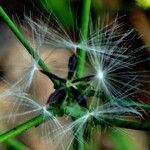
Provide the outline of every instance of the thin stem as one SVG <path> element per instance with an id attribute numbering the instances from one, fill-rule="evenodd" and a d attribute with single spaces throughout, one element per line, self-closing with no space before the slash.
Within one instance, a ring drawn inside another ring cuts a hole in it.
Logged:
<path id="1" fill-rule="evenodd" d="M 16 127 L 0 135 L 0 143 L 5 141 L 10 138 L 14 137 L 22 133 L 31 128 L 35 126 L 37 126 L 45 121 L 47 121 L 45 120 L 49 118 L 42 116 L 44 115 L 40 115 L 36 117 L 35 117 L 24 123 L 19 125 Z"/>
<path id="2" fill-rule="evenodd" d="M 42 70 L 46 72 L 50 72 L 50 69 L 48 67 L 40 57 L 38 54 L 31 45 L 26 38 L 19 30 L 17 27 L 6 13 L 0 5 L 0 16 L 11 30 L 16 36 L 18 39 L 23 45 L 26 49 L 31 55 L 34 59 L 38 60 L 38 63 Z M 51 78 L 52 82 L 56 85 L 59 85 L 60 84 L 59 81 L 60 80 L 52 79 Z"/>
<path id="3" fill-rule="evenodd" d="M 105 116 L 100 116 L 99 119 L 96 119 L 96 124 L 108 126 L 113 127 L 127 128 L 132 129 L 139 130 L 150 131 L 150 122 L 144 122 L 143 124 L 143 120 L 139 121 L 131 120 L 127 119 L 123 119 L 111 117 Z M 87 110 L 85 109 L 80 109 L 82 108 L 78 106 L 78 107 L 67 106 L 65 110 L 65 113 L 70 115 L 70 116 L 78 118 L 85 115 L 87 112 Z M 77 112 L 79 113 L 76 113 Z"/>
<path id="4" fill-rule="evenodd" d="M 115 118 L 109 117 L 100 117 L 100 121 L 99 119 L 98 124 L 99 124 L 112 127 L 116 127 L 125 128 L 137 130 L 150 131 L 150 122 L 144 122 L 141 120 L 142 121 L 137 121 L 122 119 Z"/>
<path id="5" fill-rule="evenodd" d="M 134 121 L 115 118 L 104 116 L 100 116 L 99 119 L 94 123 L 101 125 L 105 125 L 112 127 L 118 127 L 134 129 L 139 130 L 150 131 L 150 123 L 148 122 L 138 121 Z M 36 117 L 35 117 L 24 123 L 19 125 L 16 127 L 0 135 L 0 143 L 5 141 L 10 138 L 14 137 L 20 134 L 33 127 L 37 126 L 41 124 L 50 118 L 43 116 L 45 115 L 40 115 Z M 81 106 L 76 105 L 72 105 L 70 106 L 66 106 L 64 110 L 65 114 L 75 118 L 79 118 L 87 113 L 87 110 L 84 108 L 79 107 Z"/>
<path id="6" fill-rule="evenodd" d="M 83 0 L 82 5 L 83 8 L 82 9 L 81 25 L 80 33 L 81 35 L 80 42 L 85 41 L 87 39 L 88 33 L 89 20 L 90 12 L 91 0 Z M 81 49 L 77 49 L 77 62 L 76 77 L 79 78 L 83 76 L 84 70 L 85 61 L 86 57 L 86 53 L 85 51 Z M 78 146 L 77 146 L 79 150 L 83 150 L 84 149 L 83 140 L 83 135 L 84 131 L 81 130 L 79 134 L 77 135 L 79 140 L 80 140 L 79 142 L 74 139 L 74 142 L 77 143 Z"/>
<path id="7" fill-rule="evenodd" d="M 82 18 L 81 19 L 81 28 L 80 32 L 81 36 L 80 40 L 81 42 L 86 40 L 88 35 L 89 18 L 90 14 L 90 10 L 91 0 L 83 0 Z M 77 64 L 76 77 L 79 78 L 83 76 L 84 70 L 85 61 L 86 57 L 86 53 L 85 50 L 79 49 L 77 49 Z"/>
<path id="8" fill-rule="evenodd" d="M 38 59 L 38 63 L 42 70 L 47 71 L 45 72 L 50 72 L 50 70 L 44 62 L 32 47 L 28 41 L 18 29 L 14 23 L 11 20 L 2 8 L 0 5 L 0 15 L 5 22 L 16 36 L 24 46 L 34 59 Z M 121 119 L 104 116 L 100 116 L 98 121 L 96 119 L 96 123 L 102 125 L 112 126 L 125 128 L 136 129 L 141 130 L 150 131 L 150 123 L 146 122 L 144 123 L 141 121 L 134 121 Z M 44 115 L 40 115 L 36 117 L 35 117 L 24 123 L 19 125 L 16 127 L 0 135 L 0 142 L 6 141 L 7 140 L 18 135 L 35 126 L 37 126 L 42 123 L 48 119 L 48 117 L 44 117 Z M 83 6 L 82 23 L 81 30 L 82 40 L 86 40 L 88 32 L 88 24 L 89 20 L 90 6 L 91 0 L 83 0 Z M 79 78 L 83 76 L 84 67 L 86 54 L 84 50 L 78 49 L 77 52 L 77 57 L 78 57 L 76 74 L 77 78 Z M 87 111 L 86 109 L 83 109 L 79 106 L 75 107 L 77 106 L 71 105 L 73 106 L 68 106 L 64 108 L 64 112 L 68 115 L 72 117 L 78 118 L 85 115 Z M 57 85 L 60 83 L 58 80 L 52 79 L 53 83 Z M 81 148 L 82 150 L 82 145 Z"/>
<path id="9" fill-rule="evenodd" d="M 27 148 L 24 144 L 20 142 L 15 139 L 9 139 L 5 141 L 5 143 L 9 148 L 17 150 L 29 150 L 29 148 Z"/>
<path id="10" fill-rule="evenodd" d="M 150 104 L 143 103 L 139 102 L 129 102 L 125 104 L 130 107 L 132 107 L 141 108 L 145 110 L 150 110 Z"/>

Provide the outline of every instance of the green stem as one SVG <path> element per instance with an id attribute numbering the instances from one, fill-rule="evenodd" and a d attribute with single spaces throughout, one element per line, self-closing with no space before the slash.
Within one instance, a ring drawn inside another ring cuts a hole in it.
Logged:
<path id="1" fill-rule="evenodd" d="M 5 143 L 10 149 L 17 150 L 29 150 L 29 148 L 27 148 L 24 144 L 20 142 L 15 139 L 9 139 L 5 141 Z"/>
<path id="2" fill-rule="evenodd" d="M 91 0 L 83 0 L 82 5 L 83 9 L 82 7 L 81 25 L 80 34 L 81 34 L 80 41 L 81 42 L 86 40 L 88 35 L 88 31 L 89 21 L 90 12 Z M 84 70 L 85 61 L 86 57 L 86 53 L 85 50 L 79 49 L 77 49 L 77 62 L 76 77 L 79 78 L 83 76 Z M 79 140 L 80 140 L 79 142 L 74 139 L 74 142 L 78 144 L 78 146 L 77 146 L 79 150 L 83 150 L 84 149 L 83 138 L 84 131 L 79 131 L 81 132 L 77 135 Z"/>
<path id="3" fill-rule="evenodd" d="M 44 62 L 32 47 L 28 41 L 18 29 L 14 23 L 11 20 L 2 8 L 1 6 L 0 8 L 0 15 L 5 22 L 16 36 L 24 46 L 34 59 L 38 59 L 38 63 L 39 65 L 44 71 L 49 72 L 50 72 L 49 68 L 47 66 Z M 115 118 L 110 117 L 102 116 L 95 122 L 101 125 L 115 126 L 118 127 L 128 128 L 141 130 L 150 131 L 150 123 L 145 123 L 137 121 L 126 120 Z M 18 135 L 35 126 L 37 126 L 47 120 L 49 118 L 46 118 L 42 115 L 38 115 L 40 116 L 35 117 L 28 121 L 22 124 L 21 124 L 14 128 L 0 135 L 0 142 L 6 141 L 7 140 Z M 87 37 L 88 31 L 88 25 L 90 9 L 90 4 L 91 0 L 84 0 L 83 7 L 82 21 L 82 25 L 81 30 L 82 38 L 84 41 Z M 82 77 L 84 69 L 85 59 L 85 55 L 86 57 L 85 51 L 78 49 L 77 51 L 78 59 L 76 76 L 79 78 L 80 77 Z M 81 107 L 76 107 L 72 106 L 70 107 L 63 108 L 65 109 L 65 113 L 70 115 L 72 117 L 78 118 L 86 114 L 86 110 L 79 108 Z M 59 83 L 59 81 L 53 79 L 53 83 L 58 85 Z M 80 149 L 84 148 L 82 144 Z"/>
<path id="4" fill-rule="evenodd" d="M 2 134 L 0 134 L 0 143 L 5 141 L 10 138 L 14 137 L 22 133 L 31 128 L 35 126 L 37 126 L 45 121 L 47 121 L 45 120 L 49 118 L 42 116 L 44 115 L 40 115 L 36 117 L 35 117 L 24 123 L 19 125 L 16 127 Z"/>
<path id="5" fill-rule="evenodd" d="M 125 106 L 136 108 L 140 108 L 139 109 L 141 108 L 146 110 L 150 110 L 150 104 L 149 103 L 145 103 L 132 101 L 128 99 L 125 99 L 125 103 L 124 101 Z M 98 91 L 95 91 L 91 89 L 87 90 L 89 91 L 86 91 L 85 95 L 89 97 L 92 97 L 103 98 L 103 96 L 102 92 Z M 115 101 L 119 103 L 119 101 L 122 103 L 121 101 L 123 100 L 116 98 L 115 98 L 114 102 Z M 107 97 L 106 98 L 107 100 Z"/>
<path id="6" fill-rule="evenodd" d="M 150 104 L 143 103 L 139 102 L 129 102 L 125 104 L 130 107 L 132 107 L 141 108 L 146 110 L 150 110 Z"/>
<path id="7" fill-rule="evenodd" d="M 80 40 L 81 42 L 86 40 L 88 35 L 89 18 L 90 14 L 90 10 L 91 0 L 83 0 L 83 5 L 81 23 L 81 28 L 80 32 L 81 36 Z M 79 49 L 77 49 L 77 62 L 76 77 L 78 78 L 82 77 L 82 76 L 84 72 L 84 68 L 86 56 L 86 54 L 85 50 Z"/>
<path id="8" fill-rule="evenodd" d="M 48 67 L 40 57 L 38 54 L 31 45 L 26 38 L 19 30 L 17 27 L 6 13 L 0 5 L 0 16 L 11 30 L 16 36 L 18 39 L 23 45 L 26 49 L 31 55 L 35 60 L 38 60 L 38 63 L 40 67 L 41 67 L 43 71 L 48 72 L 50 72 L 50 69 Z M 51 79 L 52 81 L 55 85 L 59 85 L 60 84 L 58 80 L 54 79 Z"/>
<path id="9" fill-rule="evenodd" d="M 125 128 L 133 129 L 137 130 L 150 131 L 150 122 L 143 122 L 143 120 L 139 121 L 131 120 L 127 119 L 123 119 L 111 117 L 105 116 L 99 116 L 99 118 L 98 120 L 97 118 L 95 123 L 101 125 L 116 127 Z M 77 106 L 71 107 L 73 106 L 67 106 L 65 110 L 65 113 L 73 117 L 78 118 L 85 115 L 87 112 L 87 110 L 83 108 L 82 110 L 81 107 Z M 76 113 L 77 112 L 79 113 Z"/>
<path id="10" fill-rule="evenodd" d="M 104 116 L 100 116 L 98 121 L 97 119 L 95 123 L 101 125 L 116 127 L 127 128 L 139 130 L 150 131 L 150 123 L 148 122 L 138 121 L 134 121 L 121 119 Z M 19 125 L 16 127 L 0 135 L 0 143 L 5 141 L 22 133 L 31 128 L 35 126 L 37 126 L 42 123 L 49 119 L 48 117 L 44 117 L 44 115 L 40 115 L 36 117 L 35 117 L 24 123 Z M 84 108 L 79 107 L 81 106 L 75 105 L 74 104 L 74 108 L 71 104 L 71 106 L 66 106 L 64 110 L 65 114 L 78 119 L 79 118 L 87 113 L 87 110 Z"/>
<path id="11" fill-rule="evenodd" d="M 121 119 L 109 117 L 100 117 L 100 121 L 99 119 L 98 124 L 112 127 L 116 127 L 125 128 L 137 130 L 150 131 L 150 122 L 136 121 L 124 119 Z"/>

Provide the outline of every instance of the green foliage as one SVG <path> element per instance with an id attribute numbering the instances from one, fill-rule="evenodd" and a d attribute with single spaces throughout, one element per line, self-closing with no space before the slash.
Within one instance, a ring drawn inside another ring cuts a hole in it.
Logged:
<path id="1" fill-rule="evenodd" d="M 60 23 L 66 28 L 72 27 L 74 24 L 74 18 L 73 20 L 74 16 L 73 11 L 69 10 L 71 9 L 70 6 L 69 1 L 67 0 L 38 0 L 39 4 L 43 11 L 44 11 L 49 14 L 52 13 L 59 23 Z"/>
<path id="2" fill-rule="evenodd" d="M 145 9 L 150 9 L 150 0 L 136 0 L 137 5 L 142 8 Z"/>

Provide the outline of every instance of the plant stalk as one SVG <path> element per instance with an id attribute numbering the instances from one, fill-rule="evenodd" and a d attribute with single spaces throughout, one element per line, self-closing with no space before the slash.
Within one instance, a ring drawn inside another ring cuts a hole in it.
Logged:
<path id="1" fill-rule="evenodd" d="M 9 139 L 5 141 L 5 143 L 7 146 L 8 147 L 11 149 L 18 150 L 29 150 L 29 148 L 27 148 L 24 144 L 20 142 L 15 139 Z"/>
<path id="2" fill-rule="evenodd" d="M 131 129 L 147 131 L 150 131 L 150 122 L 143 122 L 142 120 L 140 121 L 134 121 L 128 120 L 109 117 L 105 116 L 100 116 L 99 119 L 94 122 L 97 124 L 102 125 L 106 125 L 112 127 L 128 128 Z M 45 116 L 41 114 L 41 115 L 38 116 L 33 118 L 26 122 L 21 124 L 14 128 L 6 132 L 1 134 L 0 137 L 0 143 L 1 143 L 9 139 L 10 138 L 14 137 L 20 134 L 33 127 L 37 126 L 41 124 L 50 118 Z M 79 118 L 87 113 L 87 110 L 85 108 L 81 108 L 81 107 L 77 105 L 78 106 L 66 106 L 64 110 L 65 114 L 78 119 Z"/>
<path id="3" fill-rule="evenodd" d="M 80 34 L 81 34 L 80 38 L 80 42 L 88 40 L 87 39 L 88 34 L 89 18 L 90 14 L 91 0 L 83 0 L 82 5 L 82 10 L 81 23 Z M 76 76 L 77 78 L 81 78 L 83 76 L 85 63 L 86 58 L 86 54 L 85 50 L 79 49 L 78 48 L 76 53 L 77 55 L 77 61 Z M 82 150 L 84 149 L 84 145 L 83 140 L 84 132 L 82 129 L 79 134 L 75 136 L 77 136 L 77 138 L 75 138 L 73 142 L 75 143 L 73 145 L 77 144 L 76 145 L 78 150 Z"/>
<path id="4" fill-rule="evenodd" d="M 88 32 L 89 21 L 90 13 L 91 0 L 83 0 L 83 6 L 82 11 L 81 24 L 80 35 L 81 33 L 80 42 L 85 41 L 87 40 Z M 78 78 L 82 77 L 84 72 L 84 68 L 86 56 L 86 54 L 85 50 L 79 49 L 78 48 L 76 53 L 77 55 L 77 62 L 76 77 Z"/>
<path id="5" fill-rule="evenodd" d="M 40 115 L 38 116 L 33 118 L 26 122 L 21 124 L 14 128 L 4 133 L 0 134 L 0 143 L 1 143 L 9 139 L 10 138 L 14 137 L 20 134 L 25 132 L 27 130 L 35 126 L 37 126 L 45 121 L 46 121 L 47 118 L 42 115 Z"/>
<path id="6" fill-rule="evenodd" d="M 32 59 L 38 60 L 38 64 L 41 68 L 42 70 L 46 72 L 50 72 L 50 69 L 48 67 L 40 57 L 38 54 L 31 45 L 26 38 L 17 27 L 6 13 L 0 5 L 0 16 L 11 30 L 16 36 L 18 39 L 23 45 L 26 49 L 31 55 L 34 58 Z M 60 85 L 60 81 L 52 78 L 53 79 L 51 79 L 54 84 L 55 85 L 59 86 Z"/>

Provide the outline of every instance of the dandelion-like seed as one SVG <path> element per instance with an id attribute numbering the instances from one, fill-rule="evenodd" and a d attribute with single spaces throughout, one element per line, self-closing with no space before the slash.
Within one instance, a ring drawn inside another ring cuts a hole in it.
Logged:
<path id="1" fill-rule="evenodd" d="M 110 127 L 113 127 L 113 119 L 120 118 L 127 119 L 131 118 L 135 119 L 143 117 L 137 108 L 132 108 L 126 103 L 127 99 L 132 101 L 132 95 L 138 92 L 142 92 L 150 94 L 148 91 L 144 91 L 141 87 L 146 81 L 145 78 L 147 78 L 146 71 L 143 78 L 142 75 L 139 75 L 139 71 L 135 71 L 134 67 L 141 62 L 140 56 L 136 57 L 135 54 L 141 50 L 139 48 L 134 51 L 128 51 L 130 40 L 126 40 L 135 31 L 130 30 L 123 33 L 119 32 L 121 25 L 117 25 L 116 20 L 109 26 L 101 30 L 94 32 L 91 25 L 88 40 L 77 42 L 73 41 L 72 39 L 61 26 L 56 27 L 50 26 L 39 19 L 35 21 L 25 15 L 26 22 L 30 25 L 35 46 L 35 54 L 31 54 L 33 57 L 31 66 L 27 70 L 23 78 L 22 78 L 15 84 L 11 88 L 0 94 L 0 98 L 6 98 L 11 97 L 11 99 L 7 99 L 13 106 L 12 111 L 5 115 L 0 117 L 1 119 L 11 118 L 21 117 L 36 113 L 40 116 L 43 117 L 42 128 L 42 133 L 48 142 L 50 138 L 57 144 L 56 148 L 60 147 L 63 149 L 69 149 L 76 138 L 81 143 L 85 141 L 84 136 L 87 129 L 88 133 L 90 130 L 89 126 L 92 125 L 96 126 L 98 124 Z M 51 48 L 72 50 L 73 54 L 68 61 L 68 75 L 66 78 L 62 78 L 43 68 L 49 68 L 40 57 L 42 52 L 40 49 L 44 46 Z M 54 91 L 48 98 L 46 107 L 38 103 L 28 92 L 33 80 L 35 72 L 38 70 L 38 66 L 47 66 L 42 68 L 41 72 L 50 78 L 54 85 Z M 78 58 L 82 59 L 82 56 L 77 56 L 78 52 L 78 49 L 84 49 L 87 53 L 88 59 L 87 63 L 91 65 L 87 76 L 81 78 L 77 78 L 76 72 L 78 72 Z M 57 116 L 69 119 L 69 123 L 62 125 Z M 66 142 L 70 143 L 66 146 L 64 146 L 64 140 L 68 135 L 72 137 Z M 46 123 L 45 121 L 43 118 L 48 118 Z M 22 106 L 20 110 L 20 106 Z"/>
<path id="2" fill-rule="evenodd" d="M 102 79 L 103 81 L 104 75 L 104 74 L 102 70 L 99 70 L 97 73 L 96 77 L 101 81 Z"/>
<path id="3" fill-rule="evenodd" d="M 148 82 L 149 72 L 148 70 L 142 71 L 141 72 L 136 70 L 138 65 L 140 67 L 140 63 L 144 61 L 144 62 L 149 60 L 149 58 L 145 58 L 143 61 L 140 54 L 144 48 L 145 47 L 137 48 L 134 51 L 129 49 L 132 44 L 133 39 L 137 40 L 137 36 L 134 30 L 130 30 L 119 32 L 117 31 L 121 29 L 122 25 L 118 24 L 116 20 L 114 20 L 116 21 L 106 27 L 95 33 L 94 34 L 91 26 L 91 28 L 90 37 L 88 41 L 89 45 L 87 53 L 90 61 L 91 67 L 92 68 L 90 74 L 89 72 L 90 76 L 93 68 L 94 72 L 93 71 L 94 77 L 91 81 L 90 84 L 95 90 L 96 91 L 102 90 L 110 99 L 119 98 L 127 98 L 129 99 L 137 93 L 143 93 L 149 95 L 150 93 L 148 90 L 144 90 L 143 85 Z"/>

